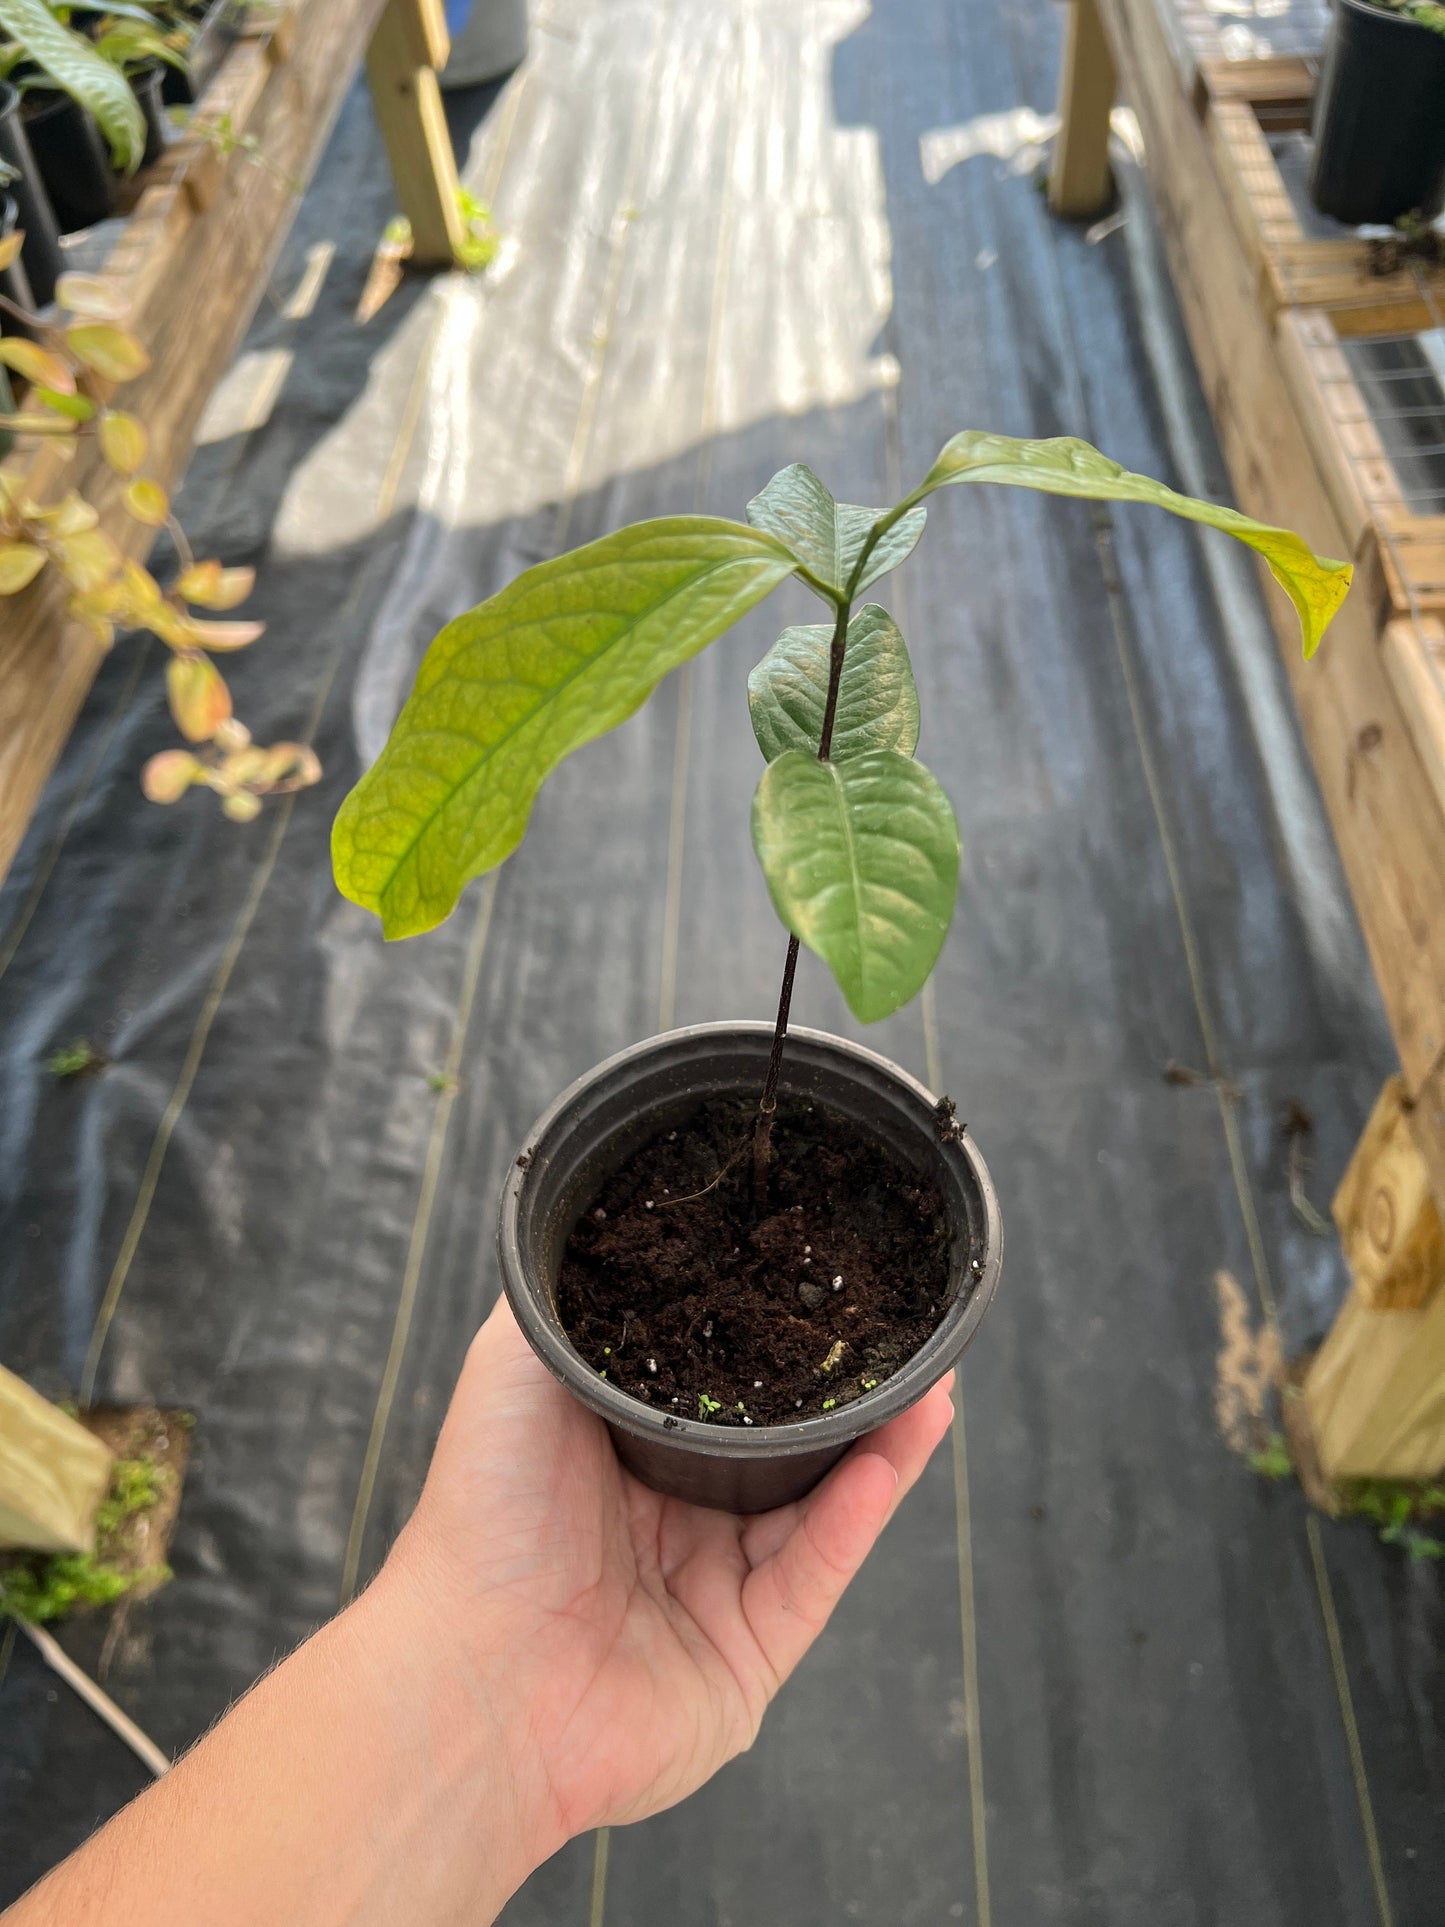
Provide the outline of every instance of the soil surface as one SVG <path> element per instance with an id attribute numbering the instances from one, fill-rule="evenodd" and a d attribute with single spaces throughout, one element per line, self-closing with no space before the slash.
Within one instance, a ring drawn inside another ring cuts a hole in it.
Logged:
<path id="1" fill-rule="evenodd" d="M 611 1178 L 574 1227 L 564 1253 L 559 1288 L 561 1319 L 578 1354 L 620 1388 L 649 1405 L 722 1425 L 782 1423 L 841 1407 L 888 1377 L 923 1345 L 944 1314 L 950 1255 L 949 1227 L 938 1192 L 847 1119 L 801 1100 L 780 1101 L 775 1121 L 768 1210 L 760 1218 L 754 1206 L 751 1149 L 755 1102 L 747 1097 L 707 1100 L 687 1122 L 649 1141 Z"/>

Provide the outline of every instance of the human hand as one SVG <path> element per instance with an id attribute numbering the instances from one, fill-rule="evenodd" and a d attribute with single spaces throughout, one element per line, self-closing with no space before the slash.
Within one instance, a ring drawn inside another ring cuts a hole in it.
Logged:
<path id="1" fill-rule="evenodd" d="M 747 1519 L 660 1497 L 619 1467 L 604 1424 L 561 1388 L 527 1346 L 505 1301 L 493 1312 L 469 1351 L 420 1503 L 381 1578 L 419 1580 L 428 1602 L 428 1638 L 456 1656 L 450 1691 L 504 1731 L 515 1813 L 539 1825 L 532 1852 L 537 1861 L 585 1828 L 640 1819 L 680 1800 L 751 1743 L 770 1701 L 808 1648 L 951 1422 L 951 1373 L 916 1406 L 858 1444 L 808 1499 Z"/>

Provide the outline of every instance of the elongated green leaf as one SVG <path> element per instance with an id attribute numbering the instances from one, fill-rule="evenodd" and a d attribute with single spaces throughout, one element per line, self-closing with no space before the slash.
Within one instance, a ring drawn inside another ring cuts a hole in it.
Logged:
<path id="1" fill-rule="evenodd" d="M 823 588 L 839 595 L 849 592 L 850 578 L 868 538 L 885 511 L 836 502 L 822 481 L 804 464 L 794 464 L 778 472 L 746 509 L 749 523 L 776 536 Z M 854 597 L 902 562 L 917 544 L 926 520 L 926 510 L 912 509 L 877 541 L 851 593 Z"/>
<path id="2" fill-rule="evenodd" d="M 1084 498 L 1142 502 L 1159 506 L 1183 518 L 1224 530 L 1259 553 L 1294 605 L 1300 619 L 1305 657 L 1311 657 L 1350 587 L 1353 571 L 1349 563 L 1316 556 L 1295 533 L 1258 522 L 1235 510 L 1179 494 L 1153 479 L 1128 471 L 1079 438 L 1061 437 L 1030 441 L 978 431 L 964 431 L 948 441 L 923 484 L 907 500 L 912 504 L 939 487 L 960 482 L 986 482 Z"/>
<path id="3" fill-rule="evenodd" d="M 114 165 L 123 172 L 133 172 L 143 156 L 146 126 L 139 105 L 123 73 L 98 55 L 88 41 L 61 24 L 43 0 L 0 0 L 0 26 L 61 90 L 70 95 L 94 116 L 109 144 Z"/>
<path id="4" fill-rule="evenodd" d="M 880 605 L 867 604 L 852 617 L 849 626 L 831 748 L 832 759 L 840 761 L 872 749 L 894 749 L 911 756 L 919 738 L 919 705 L 907 649 L 896 623 Z M 769 762 L 791 748 L 817 753 L 826 708 L 833 626 L 808 625 L 788 628 L 748 678 L 749 711 L 759 745 Z"/>
<path id="5" fill-rule="evenodd" d="M 342 805 L 331 840 L 336 881 L 345 896 L 380 913 L 388 938 L 420 933 L 449 915 L 465 882 L 500 863 L 521 840 L 539 785 L 563 758 L 632 715 L 664 676 L 722 633 L 795 569 L 794 557 L 767 535 L 726 520 L 690 516 L 640 523 L 527 571 L 496 596 L 448 624 L 434 640 L 385 750 Z"/>
<path id="6" fill-rule="evenodd" d="M 854 1014 L 867 1023 L 887 1016 L 917 993 L 934 967 L 950 922 L 957 890 L 960 852 L 957 825 L 947 797 L 926 768 L 893 750 L 874 750 L 842 763 L 822 762 L 800 750 L 789 750 L 768 765 L 756 792 L 752 817 L 753 840 L 777 913 L 788 929 L 830 966 Z"/>

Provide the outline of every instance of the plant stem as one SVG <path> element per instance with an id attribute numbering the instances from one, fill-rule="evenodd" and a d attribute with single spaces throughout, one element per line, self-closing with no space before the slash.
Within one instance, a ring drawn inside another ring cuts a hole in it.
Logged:
<path id="1" fill-rule="evenodd" d="M 754 1130 L 753 1155 L 753 1181 L 755 1206 L 760 1215 L 766 1207 L 772 1126 L 776 1108 L 776 1094 L 785 1042 L 800 941 L 795 934 L 789 940 L 768 1067 Z M 852 598 L 850 593 L 838 602 L 836 622 L 830 648 L 829 683 L 817 760 L 828 761 L 836 719 Z"/>

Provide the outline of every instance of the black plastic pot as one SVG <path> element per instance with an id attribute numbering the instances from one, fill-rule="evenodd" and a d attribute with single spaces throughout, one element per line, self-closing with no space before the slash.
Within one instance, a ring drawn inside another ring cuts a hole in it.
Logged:
<path id="1" fill-rule="evenodd" d="M 635 1046 L 601 1064 L 562 1095 L 534 1126 L 503 1187 L 497 1242 L 504 1286 L 523 1331 L 539 1357 L 577 1399 L 605 1419 L 621 1462 L 653 1489 L 703 1505 L 747 1513 L 764 1511 L 805 1495 L 855 1441 L 916 1403 L 948 1370 L 975 1334 L 996 1291 L 1002 1263 L 1002 1226 L 995 1192 L 983 1162 L 968 1135 L 944 1145 L 937 1136 L 933 1098 L 920 1084 L 882 1057 L 838 1038 L 807 1030 L 790 1030 L 781 1081 L 783 1093 L 809 1097 L 848 1117 L 938 1188 L 954 1229 L 948 1299 L 942 1322 L 921 1349 L 890 1378 L 837 1411 L 790 1424 L 736 1429 L 673 1416 L 645 1405 L 606 1382 L 573 1351 L 556 1313 L 555 1287 L 567 1234 L 607 1177 L 652 1135 L 685 1117 L 709 1094 L 761 1090 L 772 1037 L 770 1024 L 714 1024 L 673 1031 Z"/>
<path id="2" fill-rule="evenodd" d="M 43 306 L 53 300 L 55 284 L 63 266 L 57 222 L 32 151 L 21 114 L 21 95 L 13 86 L 0 81 L 0 156 L 17 174 L 5 190 L 17 202 L 20 224 L 26 235 L 22 258 L 35 301 Z"/>
<path id="3" fill-rule="evenodd" d="M 1388 224 L 1413 211 L 1430 220 L 1445 207 L 1445 36 L 1415 21 L 1360 0 L 1336 0 L 1313 114 L 1314 154 L 1308 189 L 1321 212 L 1347 224 Z"/>
<path id="4" fill-rule="evenodd" d="M 166 105 L 188 105 L 199 99 L 236 36 L 236 0 L 212 0 L 199 21 L 186 50 L 184 70 L 166 65 L 161 83 L 162 97 Z"/>
<path id="5" fill-rule="evenodd" d="M 37 90 L 26 97 L 25 128 L 40 174 L 62 233 L 93 226 L 113 212 L 117 184 L 103 136 L 93 117 L 65 93 Z"/>
<path id="6" fill-rule="evenodd" d="M 169 139 L 169 126 L 166 118 L 163 95 L 164 77 L 167 70 L 159 61 L 135 71 L 130 77 L 131 89 L 141 107 L 146 129 L 146 138 L 141 164 L 148 167 L 163 156 Z"/>
<path id="7" fill-rule="evenodd" d="M 0 294 L 20 308 L 33 312 L 35 306 L 33 294 L 22 257 L 0 272 Z M 0 241 L 12 234 L 20 226 L 18 202 L 0 188 Z M 0 309 L 0 334 L 19 335 L 33 337 L 35 330 L 7 309 Z"/>

